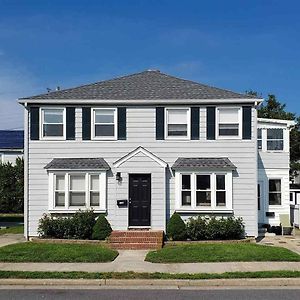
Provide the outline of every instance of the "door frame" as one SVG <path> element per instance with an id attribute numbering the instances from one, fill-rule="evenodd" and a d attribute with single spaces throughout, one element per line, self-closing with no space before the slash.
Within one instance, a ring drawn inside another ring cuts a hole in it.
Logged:
<path id="1" fill-rule="evenodd" d="M 150 173 L 128 173 L 128 220 L 127 224 L 129 229 L 132 228 L 151 228 L 152 224 L 152 174 Z M 150 209 L 150 214 L 149 219 L 150 225 L 146 226 L 138 226 L 130 225 L 130 177 L 136 175 L 148 175 L 150 178 L 150 199 L 149 203 Z"/>

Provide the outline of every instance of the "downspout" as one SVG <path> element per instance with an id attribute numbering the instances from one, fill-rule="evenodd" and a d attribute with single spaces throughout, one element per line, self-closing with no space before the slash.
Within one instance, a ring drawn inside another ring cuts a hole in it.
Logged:
<path id="1" fill-rule="evenodd" d="M 27 241 L 29 238 L 29 213 L 28 192 L 28 163 L 29 153 L 28 149 L 29 145 L 29 137 L 28 130 L 29 132 L 28 123 L 29 125 L 28 118 L 29 114 L 28 113 L 28 107 L 26 102 L 24 105 L 24 235 Z"/>

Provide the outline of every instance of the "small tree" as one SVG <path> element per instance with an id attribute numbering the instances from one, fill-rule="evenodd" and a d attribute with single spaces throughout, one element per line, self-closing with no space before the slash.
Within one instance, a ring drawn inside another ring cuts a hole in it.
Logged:
<path id="1" fill-rule="evenodd" d="M 186 225 L 178 213 L 175 212 L 171 217 L 167 225 L 167 235 L 169 239 L 174 240 L 185 240 L 187 236 L 187 232 Z"/>
<path id="2" fill-rule="evenodd" d="M 98 219 L 97 219 L 96 223 L 93 228 L 92 239 L 97 240 L 103 240 L 105 239 L 111 234 L 112 230 L 112 229 L 109 223 L 104 215 L 99 215 Z"/>

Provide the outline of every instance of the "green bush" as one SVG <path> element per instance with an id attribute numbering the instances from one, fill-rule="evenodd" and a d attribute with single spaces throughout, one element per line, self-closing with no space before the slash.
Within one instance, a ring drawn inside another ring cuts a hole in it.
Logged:
<path id="1" fill-rule="evenodd" d="M 70 217 L 57 217 L 49 216 L 45 214 L 43 216 L 39 221 L 38 232 L 41 237 L 48 238 L 73 239 L 90 239 L 92 235 L 93 229 L 94 224 L 95 226 L 95 215 L 93 211 L 91 210 L 82 211 L 80 210 Z"/>
<path id="2" fill-rule="evenodd" d="M 97 220 L 96 223 L 93 228 L 92 239 L 97 240 L 103 240 L 105 239 L 111 234 L 112 230 L 112 229 L 109 223 L 105 217 L 104 215 L 100 215 Z"/>
<path id="3" fill-rule="evenodd" d="M 171 217 L 167 225 L 167 235 L 169 239 L 174 240 L 182 240 L 186 239 L 187 235 L 187 233 L 186 226 L 184 222 L 181 218 L 179 214 L 175 212 Z"/>
<path id="4" fill-rule="evenodd" d="M 187 224 L 187 229 L 188 237 L 192 240 L 215 240 L 238 239 L 243 238 L 245 233 L 244 226 L 242 218 L 237 218 L 231 217 L 218 219 L 214 217 L 207 219 L 203 217 L 198 216 L 197 218 L 190 218 Z"/>
<path id="5" fill-rule="evenodd" d="M 24 197 L 24 163 L 22 158 L 17 158 L 15 164 L 13 165 L 10 163 L 0 163 L 0 213 L 23 213 Z"/>

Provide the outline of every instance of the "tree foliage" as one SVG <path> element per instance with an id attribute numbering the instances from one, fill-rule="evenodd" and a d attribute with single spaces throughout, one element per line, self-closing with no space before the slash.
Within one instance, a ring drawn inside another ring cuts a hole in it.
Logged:
<path id="1" fill-rule="evenodd" d="M 0 163 L 0 213 L 23 213 L 24 197 L 24 163 L 22 158 L 17 158 L 15 166 L 10 163 Z"/>

